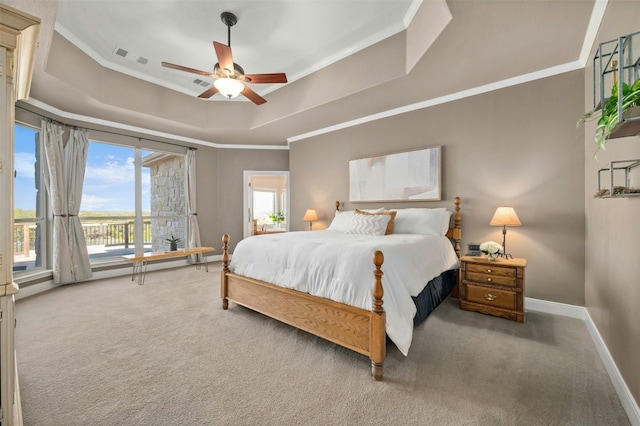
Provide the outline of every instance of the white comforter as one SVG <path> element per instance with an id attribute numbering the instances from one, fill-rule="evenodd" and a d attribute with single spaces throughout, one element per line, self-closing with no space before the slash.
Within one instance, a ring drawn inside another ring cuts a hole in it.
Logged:
<path id="1" fill-rule="evenodd" d="M 395 234 L 383 236 L 357 235 L 325 230 L 321 231 L 294 232 L 269 235 L 259 235 L 242 240 L 234 250 L 230 266 L 231 272 L 369 310 L 372 305 L 372 289 L 374 281 L 372 256 L 376 249 L 384 253 L 383 273 L 384 305 L 387 322 L 387 334 L 403 354 L 407 355 L 412 340 L 413 324 L 416 308 L 410 296 L 417 296 L 429 281 L 445 271 L 458 267 L 459 263 L 451 243 L 446 237 L 406 234 Z"/>

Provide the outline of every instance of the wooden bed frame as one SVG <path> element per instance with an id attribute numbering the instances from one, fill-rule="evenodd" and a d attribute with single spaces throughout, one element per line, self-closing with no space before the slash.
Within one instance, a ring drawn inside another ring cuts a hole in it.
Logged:
<path id="1" fill-rule="evenodd" d="M 223 269 L 221 273 L 221 287 L 222 309 L 227 310 L 229 300 L 344 347 L 369 357 L 371 361 L 371 372 L 374 379 L 380 381 L 383 376 L 383 363 L 386 356 L 386 319 L 383 307 L 382 266 L 384 259 L 382 251 L 376 251 L 373 256 L 373 263 L 375 268 L 373 272 L 372 309 L 366 310 L 294 290 L 235 274 L 229 272 L 229 235 L 225 234 L 222 239 L 223 245 Z M 448 230 L 447 236 L 452 239 L 457 256 L 460 258 L 460 242 L 461 238 L 460 217 L 460 197 L 455 197 L 454 226 Z M 336 202 L 337 210 L 340 202 Z"/>

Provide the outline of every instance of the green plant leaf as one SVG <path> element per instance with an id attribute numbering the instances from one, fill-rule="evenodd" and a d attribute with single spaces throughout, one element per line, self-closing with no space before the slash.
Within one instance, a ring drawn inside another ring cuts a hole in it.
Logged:
<path id="1" fill-rule="evenodd" d="M 620 105 L 618 105 L 618 93 L 619 87 L 617 83 L 613 85 L 611 92 L 611 97 L 605 100 L 600 111 L 600 117 L 597 122 L 597 126 L 594 139 L 597 148 L 596 155 L 599 149 L 605 150 L 606 143 L 612 132 L 618 124 L 619 116 L 621 114 L 629 108 L 635 106 L 640 106 L 640 79 L 637 79 L 632 85 L 622 82 L 622 97 Z M 577 126 L 597 116 L 598 109 L 586 113 L 579 119 Z"/>

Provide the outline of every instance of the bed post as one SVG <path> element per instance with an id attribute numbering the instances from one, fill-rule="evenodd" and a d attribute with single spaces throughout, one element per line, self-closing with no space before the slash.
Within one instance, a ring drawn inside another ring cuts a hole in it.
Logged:
<path id="1" fill-rule="evenodd" d="M 223 246 L 223 254 L 222 258 L 223 266 L 221 273 L 220 292 L 222 300 L 222 309 L 224 310 L 228 309 L 228 301 L 227 297 L 228 293 L 228 279 L 227 274 L 229 271 L 229 264 L 228 243 L 230 238 L 228 234 L 224 234 L 222 238 Z"/>
<path id="2" fill-rule="evenodd" d="M 381 280 L 383 275 L 381 268 L 384 261 L 384 257 L 382 251 L 376 250 L 373 256 L 373 262 L 375 266 L 374 275 L 374 285 L 372 294 L 373 298 L 372 309 L 370 316 L 370 356 L 372 369 L 371 371 L 373 376 L 376 381 L 382 380 L 383 372 L 383 363 L 386 356 L 386 315 L 383 306 L 383 289 Z"/>
<path id="3" fill-rule="evenodd" d="M 461 219 L 460 210 L 461 198 L 456 196 L 454 200 L 455 206 L 454 213 L 453 218 L 454 216 L 454 225 L 452 238 L 454 241 L 454 248 L 458 258 L 462 257 L 461 256 L 461 248 L 460 244 L 461 240 L 461 229 L 460 225 Z"/>

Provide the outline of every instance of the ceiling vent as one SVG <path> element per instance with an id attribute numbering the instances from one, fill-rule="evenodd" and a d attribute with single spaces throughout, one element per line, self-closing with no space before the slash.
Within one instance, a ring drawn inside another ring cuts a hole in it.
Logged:
<path id="1" fill-rule="evenodd" d="M 116 47 L 113 52 L 116 55 L 131 61 L 142 65 L 146 65 L 149 61 L 149 59 L 128 51 L 122 48 L 118 47 Z"/>
<path id="2" fill-rule="evenodd" d="M 206 81 L 200 80 L 202 79 L 196 79 L 192 81 L 194 82 L 192 83 L 199 85 L 203 87 L 206 87 L 210 85 L 210 83 Z"/>

